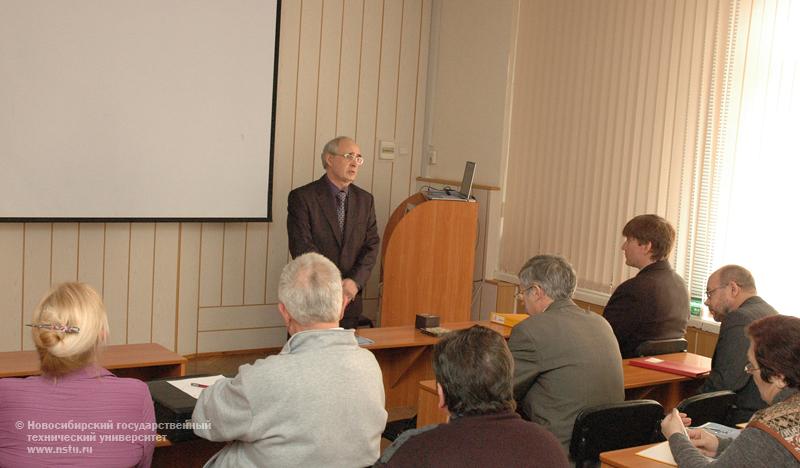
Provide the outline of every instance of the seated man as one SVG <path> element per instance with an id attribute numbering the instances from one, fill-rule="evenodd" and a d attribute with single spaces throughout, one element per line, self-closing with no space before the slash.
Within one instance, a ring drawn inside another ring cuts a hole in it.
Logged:
<path id="1" fill-rule="evenodd" d="M 721 322 L 718 339 L 712 361 L 712 370 L 701 389 L 701 393 L 723 390 L 729 390 L 737 392 L 736 409 L 729 423 L 734 424 L 749 420 L 756 410 L 766 407 L 766 403 L 762 399 L 751 375 L 743 369 L 748 362 L 747 353 L 749 342 L 745 330 L 750 323 L 761 318 L 778 314 L 776 310 L 758 296 L 753 276 L 749 271 L 739 265 L 727 265 L 714 272 L 707 281 L 706 299 L 705 303 L 716 321 Z"/>
<path id="2" fill-rule="evenodd" d="M 626 239 L 622 245 L 627 265 L 641 270 L 636 276 L 620 284 L 609 299 L 603 315 L 614 331 L 623 358 L 636 357 L 636 349 L 643 341 L 684 338 L 689 315 L 689 295 L 684 281 L 672 268 L 667 260 L 675 242 L 675 230 L 665 219 L 653 214 L 635 216 L 623 228 L 622 234 Z"/>
<path id="3" fill-rule="evenodd" d="M 245 467 L 268 466 L 326 466 L 349 467 L 370 465 L 378 458 L 381 436 L 387 417 L 381 371 L 372 353 L 359 347 L 353 331 L 337 328 L 343 309 L 342 281 L 338 270 L 332 262 L 317 253 L 308 253 L 298 257 L 284 267 L 279 282 L 279 310 L 291 336 L 280 353 L 240 367 L 238 375 L 232 379 L 222 379 L 202 392 L 194 410 L 193 421 L 197 423 L 209 422 L 194 430 L 198 436 L 214 441 L 232 441 L 214 456 L 206 466 Z"/>
<path id="4" fill-rule="evenodd" d="M 540 426 L 523 420 L 514 412 L 515 404 L 512 391 L 513 361 L 504 339 L 497 333 L 487 328 L 476 326 L 468 329 L 448 333 L 434 348 L 433 364 L 439 398 L 439 407 L 450 411 L 450 423 L 406 431 L 388 448 L 375 466 L 418 467 L 451 466 L 522 466 L 567 467 L 567 459 L 555 438 Z"/>
<path id="5" fill-rule="evenodd" d="M 518 299 L 524 301 L 526 311 L 530 316 L 513 328 L 508 345 L 515 360 L 514 393 L 528 419 L 542 425 L 556 436 L 564 449 L 568 452 L 574 421 L 580 411 L 585 407 L 623 401 L 625 397 L 621 357 L 611 327 L 600 315 L 579 308 L 571 299 L 576 287 L 576 275 L 570 264 L 562 257 L 550 255 L 538 255 L 527 261 L 519 273 L 520 291 Z"/>

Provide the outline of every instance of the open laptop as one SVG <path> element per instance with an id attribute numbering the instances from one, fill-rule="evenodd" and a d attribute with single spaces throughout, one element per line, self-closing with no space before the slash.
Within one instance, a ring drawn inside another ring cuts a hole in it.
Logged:
<path id="1" fill-rule="evenodd" d="M 445 200 L 468 201 L 472 200 L 472 188 L 476 163 L 468 160 L 466 163 L 461 185 L 459 190 L 457 191 L 451 189 L 439 190 L 429 190 L 423 193 L 425 197 L 431 200 Z"/>

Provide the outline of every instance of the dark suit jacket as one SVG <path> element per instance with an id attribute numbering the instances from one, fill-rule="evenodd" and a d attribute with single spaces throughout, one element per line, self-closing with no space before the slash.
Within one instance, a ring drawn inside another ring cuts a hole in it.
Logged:
<path id="1" fill-rule="evenodd" d="M 684 337 L 689 315 L 689 298 L 686 286 L 683 280 L 671 267 L 667 261 L 659 261 L 645 267 L 634 277 L 620 284 L 607 303 L 603 315 L 610 324 L 617 339 L 623 358 L 636 357 L 635 348 L 644 341 L 678 338 Z"/>
<path id="2" fill-rule="evenodd" d="M 752 322 L 761 318 L 773 315 L 777 315 L 777 311 L 758 296 L 753 296 L 745 301 L 738 309 L 729 312 L 721 321 L 718 339 L 712 360 L 712 370 L 701 389 L 701 393 L 723 390 L 730 390 L 737 393 L 736 405 L 737 410 L 731 423 L 746 422 L 755 411 L 767 406 L 763 400 L 751 376 L 743 370 L 748 361 L 747 356 L 749 342 L 744 329 Z"/>
<path id="3" fill-rule="evenodd" d="M 343 278 L 349 278 L 356 282 L 359 288 L 359 294 L 345 311 L 345 318 L 357 317 L 361 314 L 362 304 L 360 292 L 365 285 L 376 262 L 380 241 L 377 229 L 373 195 L 353 184 L 349 186 L 346 210 L 344 234 L 340 231 L 337 218 L 335 201 L 325 174 L 320 179 L 291 191 L 288 198 L 288 211 L 287 226 L 290 252 L 293 258 L 308 252 L 316 252 L 331 260 L 339 269 Z"/>
<path id="4" fill-rule="evenodd" d="M 525 319 L 513 328 L 508 343 L 514 359 L 514 394 L 524 415 L 533 422 L 540 424 L 553 433 L 567 453 L 576 415 L 585 407 L 602 404 L 620 402 L 625 399 L 621 356 L 616 346 L 613 333 L 607 322 L 598 314 L 581 309 L 568 298 L 554 301 L 544 312 Z"/>

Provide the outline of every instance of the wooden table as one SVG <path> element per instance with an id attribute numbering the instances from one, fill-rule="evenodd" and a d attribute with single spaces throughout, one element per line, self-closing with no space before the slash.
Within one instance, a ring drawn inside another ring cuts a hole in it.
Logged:
<path id="1" fill-rule="evenodd" d="M 418 386 L 420 381 L 434 378 L 432 366 L 432 347 L 440 338 L 427 335 L 410 326 L 357 329 L 357 335 L 374 340 L 373 344 L 362 346 L 373 352 L 382 370 L 387 409 L 400 408 L 417 408 L 418 400 Z M 462 322 L 443 323 L 441 327 L 454 330 L 468 328 L 477 324 L 493 329 L 506 338 L 510 335 L 512 328 L 487 321 L 468 321 Z"/>
<path id="2" fill-rule="evenodd" d="M 636 455 L 636 453 L 657 444 L 651 444 L 640 446 L 600 453 L 601 467 L 626 468 L 664 468 L 674 466 L 656 461 L 651 459 Z"/>
<path id="3" fill-rule="evenodd" d="M 101 348 L 99 359 L 100 365 L 120 377 L 128 377 L 137 378 L 145 381 L 165 377 L 175 377 L 185 375 L 187 359 L 180 355 L 171 351 L 156 343 L 146 343 L 142 344 L 108 345 Z M 0 377 L 23 377 L 40 374 L 40 363 L 37 351 L 0 352 Z"/>
<path id="4" fill-rule="evenodd" d="M 624 387 L 627 400 L 638 399 L 654 399 L 664 406 L 665 412 L 669 412 L 683 399 L 695 393 L 697 386 L 702 382 L 704 378 L 694 379 L 688 377 L 630 365 L 630 359 L 625 359 L 623 363 L 623 369 Z M 436 391 L 435 380 L 424 380 L 419 382 L 418 389 L 418 428 L 426 425 L 447 422 L 448 414 L 443 410 L 438 408 L 438 395 Z M 673 353 L 675 354 L 659 355 L 658 358 L 668 361 L 685 363 L 710 369 L 712 359 L 691 353 Z"/>

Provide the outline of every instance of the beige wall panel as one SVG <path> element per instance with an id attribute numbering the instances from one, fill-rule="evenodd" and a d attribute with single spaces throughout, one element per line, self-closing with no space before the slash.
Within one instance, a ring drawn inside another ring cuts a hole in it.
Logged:
<path id="1" fill-rule="evenodd" d="M 417 95 L 420 91 L 418 86 L 420 41 L 420 36 L 422 16 L 422 0 L 404 0 L 402 12 L 401 37 L 399 56 L 397 92 L 395 110 L 396 119 L 394 132 L 395 152 L 391 176 L 391 186 L 388 216 L 410 193 L 409 182 L 416 171 L 411 164 L 417 106 Z M 418 112 L 423 113 L 425 108 L 420 108 Z"/>
<path id="2" fill-rule="evenodd" d="M 128 317 L 128 300 L 130 247 L 131 227 L 130 223 L 107 223 L 105 235 L 104 282 L 104 302 L 106 306 L 110 329 L 109 344 L 126 344 Z"/>
<path id="3" fill-rule="evenodd" d="M 146 343 L 152 341 L 153 299 L 155 236 L 155 223 L 132 223 L 130 241 L 129 287 L 127 333 L 127 343 Z"/>
<path id="4" fill-rule="evenodd" d="M 23 300 L 23 289 L 24 225 L 20 223 L 0 223 L 0 276 L 0 282 L 3 286 L 0 290 L 0 309 L 4 325 L 0 329 L 0 352 L 21 350 L 22 345 L 22 335 L 29 332 L 22 322 Z"/>
<path id="5" fill-rule="evenodd" d="M 363 30 L 361 40 L 361 56 L 358 93 L 358 106 L 355 138 L 360 143 L 362 152 L 365 157 L 365 162 L 360 171 L 356 185 L 368 191 L 372 191 L 373 183 L 372 175 L 376 159 L 374 151 L 376 136 L 375 129 L 377 114 L 377 96 L 379 85 L 379 66 L 380 68 L 384 1 L 364 1 Z"/>
<path id="6" fill-rule="evenodd" d="M 177 289 L 178 283 L 179 241 L 179 223 L 158 223 L 155 228 L 155 248 L 153 275 L 153 289 L 151 341 L 158 343 L 172 350 L 176 349 Z"/>
<path id="7" fill-rule="evenodd" d="M 338 89 L 340 76 L 339 68 L 342 42 L 343 8 L 342 0 L 323 1 L 321 32 L 321 39 L 319 57 L 319 80 L 317 86 L 316 118 L 314 148 L 320 148 L 326 142 L 335 136 L 336 130 L 336 121 L 339 103 Z M 314 178 L 320 177 L 323 172 L 321 164 L 314 164 Z M 317 162 L 320 158 L 315 158 Z"/>
<path id="8" fill-rule="evenodd" d="M 354 136 L 356 130 L 359 76 L 361 57 L 361 43 L 363 20 L 364 0 L 344 0 L 342 16 L 341 33 L 341 50 L 338 71 L 338 103 L 336 117 L 336 134 Z"/>
<path id="9" fill-rule="evenodd" d="M 202 332 L 198 332 L 198 353 L 204 353 L 228 351 L 267 348 L 278 348 L 283 346 L 286 341 L 286 327 L 275 327 L 273 328 L 259 328 L 247 330 L 236 330 L 224 331 Z"/>
<path id="10" fill-rule="evenodd" d="M 296 98 L 298 94 L 297 79 L 299 60 L 300 26 L 300 2 L 284 2 L 282 6 L 281 23 L 281 37 L 279 59 L 279 76 L 277 92 L 277 113 L 275 137 L 275 154 L 273 172 L 273 222 L 267 225 L 268 239 L 266 262 L 267 268 L 265 281 L 266 303 L 273 303 L 277 301 L 277 280 L 288 257 L 288 239 L 286 229 L 286 213 L 288 192 L 292 187 L 293 162 L 295 135 Z"/>
<path id="11" fill-rule="evenodd" d="M 200 254 L 200 242 L 202 223 L 183 223 L 180 226 L 179 255 L 178 304 L 177 337 L 177 352 L 184 355 L 196 353 L 199 288 Z"/>
<path id="12" fill-rule="evenodd" d="M 56 284 L 64 282 L 73 281 L 77 280 L 78 252 L 78 223 L 53 223 L 52 242 L 52 260 L 51 283 Z"/>
<path id="13" fill-rule="evenodd" d="M 375 128 L 375 137 L 370 148 L 365 140 L 362 144 L 362 150 L 374 155 L 372 167 L 363 167 L 361 177 L 370 175 L 372 182 L 372 193 L 375 198 L 375 204 L 378 232 L 383 233 L 389 216 L 393 207 L 390 206 L 391 188 L 393 181 L 393 161 L 378 159 L 379 140 L 396 140 L 395 128 L 397 119 L 396 113 L 398 94 L 398 81 L 403 12 L 403 0 L 386 0 L 384 4 L 382 36 L 380 46 L 380 61 Z M 378 293 L 379 268 L 374 268 L 364 291 L 365 297 L 376 297 Z M 364 174 L 364 168 L 371 174 Z"/>
<path id="14" fill-rule="evenodd" d="M 208 308 L 200 308 L 199 312 L 198 329 L 201 332 L 250 328 L 279 327 L 284 326 L 284 322 L 278 310 L 277 304 L 264 305 L 235 306 Z"/>
<path id="15" fill-rule="evenodd" d="M 265 303 L 265 294 L 267 259 L 267 247 L 269 239 L 268 223 L 247 223 L 246 248 L 244 282 L 244 304 L 261 304 Z"/>
<path id="16" fill-rule="evenodd" d="M 492 313 L 496 312 L 497 298 L 497 285 L 494 283 L 484 281 L 482 283 L 478 299 L 473 307 L 473 311 L 472 318 L 476 320 L 486 320 L 490 318 Z"/>
<path id="17" fill-rule="evenodd" d="M 78 256 L 78 280 L 89 284 L 102 294 L 104 283 L 104 267 L 105 233 L 106 224 L 101 223 L 82 223 L 79 225 Z"/>
<path id="18" fill-rule="evenodd" d="M 414 120 L 413 137 L 410 143 L 411 158 L 410 162 L 411 172 L 408 184 L 408 194 L 416 191 L 416 179 L 421 173 L 421 165 L 426 156 L 423 146 L 425 122 L 425 115 L 428 75 L 428 55 L 430 39 L 431 7 L 431 0 L 422 0 L 420 23 L 419 57 L 417 59 L 417 87 Z"/>
<path id="19" fill-rule="evenodd" d="M 319 81 L 319 61 L 323 3 L 319 0 L 304 0 L 302 6 L 300 32 L 300 40 L 295 117 L 295 131 L 294 135 L 292 187 L 302 186 L 316 178 L 315 174 L 321 173 L 321 168 L 314 169 L 320 164 L 317 145 L 315 141 L 317 116 L 317 97 Z"/>
<path id="20" fill-rule="evenodd" d="M 222 286 L 222 271 L 223 251 L 224 233 L 225 225 L 222 223 L 202 223 L 201 236 L 199 299 L 199 306 L 217 306 L 221 305 Z"/>
<path id="21" fill-rule="evenodd" d="M 50 288 L 52 227 L 51 223 L 27 223 L 25 229 L 24 254 L 23 323 L 31 323 L 34 308 Z M 35 349 L 29 332 L 24 329 L 22 333 L 23 343 L 23 349 Z"/>
<path id="22" fill-rule="evenodd" d="M 242 305 L 244 292 L 244 279 L 246 244 L 246 223 L 226 223 L 224 231 L 223 256 L 222 267 L 222 305 Z"/>

